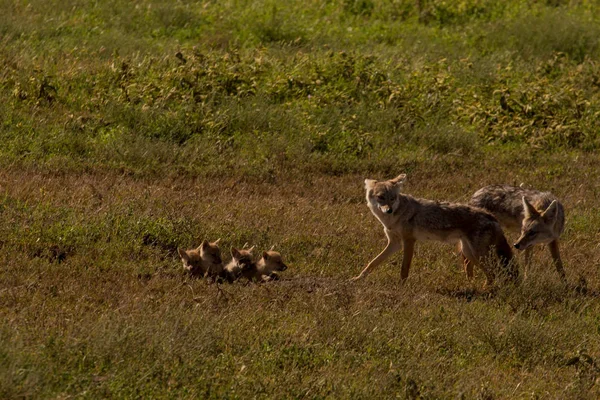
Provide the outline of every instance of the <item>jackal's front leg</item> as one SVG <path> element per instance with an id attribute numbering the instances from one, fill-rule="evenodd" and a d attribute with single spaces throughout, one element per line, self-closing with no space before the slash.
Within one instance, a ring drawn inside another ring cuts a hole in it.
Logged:
<path id="1" fill-rule="evenodd" d="M 415 239 L 404 239 L 403 241 L 404 251 L 401 272 L 401 278 L 403 281 L 406 280 L 409 274 L 410 267 L 413 255 L 414 249 Z"/>
<path id="2" fill-rule="evenodd" d="M 527 278 L 530 273 L 532 269 L 532 268 L 533 247 L 533 246 L 530 247 L 524 250 L 524 278 Z"/>
<path id="3" fill-rule="evenodd" d="M 367 275 L 375 268 L 382 263 L 394 253 L 400 250 L 402 246 L 400 242 L 395 240 L 390 240 L 388 237 L 388 243 L 385 249 L 374 259 L 367 265 L 359 275 L 350 280 L 355 281 L 362 279 Z"/>
<path id="4" fill-rule="evenodd" d="M 553 242 L 549 243 L 549 248 L 552 256 L 553 262 L 561 280 L 564 283 L 566 283 L 566 276 L 560 255 L 558 240 L 554 240 Z"/>

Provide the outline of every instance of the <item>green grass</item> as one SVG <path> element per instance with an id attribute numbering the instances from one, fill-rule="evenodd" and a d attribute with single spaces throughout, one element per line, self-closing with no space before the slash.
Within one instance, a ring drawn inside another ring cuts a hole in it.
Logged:
<path id="1" fill-rule="evenodd" d="M 287 1 L 168 2 L 164 1 L 0 1 L 0 322 L 0 398 L 480 398 L 598 398 L 600 347 L 598 169 L 600 142 L 600 24 L 597 1 L 402 1 L 338 0 L 323 2 Z M 386 244 L 379 224 L 364 204 L 363 179 L 395 177 L 400 171 L 408 174 L 407 192 L 421 197 L 464 202 L 480 187 L 493 183 L 523 184 L 555 193 L 565 205 L 568 220 L 561 247 L 571 288 L 562 288 L 545 249 L 538 250 L 530 277 L 519 288 L 502 288 L 493 294 L 482 291 L 483 275 L 468 283 L 451 246 L 419 242 L 408 283 L 400 284 L 398 255 L 359 284 L 348 283 Z M 230 246 L 256 245 L 259 252 L 274 245 L 290 266 L 280 283 L 213 285 L 184 275 L 175 249 L 219 238 L 226 261 Z"/>

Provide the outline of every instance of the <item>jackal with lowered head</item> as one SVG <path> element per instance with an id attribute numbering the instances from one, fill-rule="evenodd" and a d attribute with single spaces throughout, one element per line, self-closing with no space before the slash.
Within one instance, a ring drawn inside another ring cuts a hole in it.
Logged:
<path id="1" fill-rule="evenodd" d="M 368 264 L 354 280 L 361 279 L 397 251 L 404 249 L 401 271 L 401 279 L 405 280 L 408 276 L 416 240 L 432 240 L 456 244 L 459 243 L 461 251 L 471 263 L 479 267 L 486 276 L 486 284 L 491 285 L 499 273 L 515 280 L 518 278 L 518 270 L 512 260 L 512 251 L 504 236 L 500 224 L 493 215 L 481 209 L 466 205 L 420 199 L 400 193 L 406 177 L 404 173 L 393 179 L 384 181 L 366 179 L 365 184 L 367 205 L 383 226 L 388 243 L 384 250 Z M 491 252 L 498 259 L 501 272 L 488 261 Z M 469 278 L 473 277 L 471 272 Z"/>
<path id="2" fill-rule="evenodd" d="M 520 231 L 520 236 L 514 244 L 516 249 L 525 251 L 525 264 L 527 269 L 531 261 L 532 249 L 535 244 L 548 244 L 554 265 L 562 282 L 566 281 L 565 273 L 559 250 L 559 238 L 563 231 L 565 222 L 564 209 L 561 203 L 553 194 L 509 185 L 491 185 L 479 189 L 472 197 L 469 203 L 470 205 L 482 208 L 494 214 L 504 227 L 512 231 Z"/>

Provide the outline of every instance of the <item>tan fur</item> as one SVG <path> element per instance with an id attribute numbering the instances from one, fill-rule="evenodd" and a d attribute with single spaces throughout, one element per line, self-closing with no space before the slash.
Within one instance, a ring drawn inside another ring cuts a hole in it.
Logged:
<path id="1" fill-rule="evenodd" d="M 503 267 L 503 272 L 516 280 L 518 272 L 512 263 L 512 253 L 498 221 L 486 211 L 466 205 L 418 199 L 400 192 L 406 174 L 402 175 L 387 181 L 365 180 L 367 204 L 371 211 L 382 224 L 388 241 L 386 248 L 374 259 L 364 269 L 354 280 L 362 279 L 370 272 L 394 253 L 404 248 L 401 277 L 404 281 L 408 276 L 416 240 L 432 240 L 450 243 L 459 243 L 463 254 L 475 265 L 482 269 L 487 278 L 487 284 L 492 284 L 497 272 L 489 263 L 483 262 L 493 250 Z"/>
<path id="2" fill-rule="evenodd" d="M 288 267 L 283 261 L 280 253 L 275 251 L 270 250 L 265 252 L 264 251 L 261 258 L 256 265 L 256 268 L 252 271 L 254 275 L 250 278 L 257 281 L 279 280 L 279 276 L 278 272 L 284 272 Z"/>
<path id="3" fill-rule="evenodd" d="M 185 250 L 178 248 L 178 252 L 183 264 L 183 268 L 193 276 L 197 276 L 202 277 L 206 276 L 216 278 L 222 273 L 223 268 L 220 250 L 218 246 L 218 240 L 212 243 L 210 243 L 205 239 L 197 249 Z"/>
<path id="4" fill-rule="evenodd" d="M 532 247 L 536 245 L 548 244 L 553 262 L 561 280 L 566 281 L 566 277 L 559 250 L 559 239 L 564 229 L 564 210 L 562 205 L 555 196 L 550 193 L 508 185 L 491 185 L 480 189 L 474 194 L 469 204 L 483 208 L 494 214 L 508 230 L 520 232 L 520 236 L 515 243 L 514 247 L 525 252 L 525 264 L 528 268 L 531 259 Z"/>
<path id="5" fill-rule="evenodd" d="M 232 246 L 231 251 L 232 260 L 224 267 L 226 279 L 230 282 L 234 282 L 243 276 L 249 279 L 252 278 L 256 269 L 256 263 L 252 259 L 252 251 L 254 247 L 247 249 L 243 249 L 239 250 Z"/>

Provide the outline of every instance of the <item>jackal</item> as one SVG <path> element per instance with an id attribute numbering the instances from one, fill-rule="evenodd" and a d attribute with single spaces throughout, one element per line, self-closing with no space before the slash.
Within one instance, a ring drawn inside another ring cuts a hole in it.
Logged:
<path id="1" fill-rule="evenodd" d="M 188 271 L 191 275 L 196 276 L 204 277 L 206 276 L 214 278 L 218 277 L 222 272 L 223 268 L 220 250 L 218 246 L 219 239 L 211 244 L 205 239 L 197 249 L 185 250 L 178 248 L 178 253 L 182 261 L 184 270 Z"/>
<path id="2" fill-rule="evenodd" d="M 451 243 L 459 243 L 462 253 L 486 275 L 486 284 L 491 285 L 498 271 L 486 259 L 492 252 L 498 258 L 504 274 L 516 280 L 518 276 L 518 271 L 512 262 L 512 251 L 505 238 L 499 223 L 494 216 L 483 210 L 471 206 L 416 198 L 400 193 L 406 175 L 402 174 L 388 181 L 365 180 L 365 184 L 367 205 L 384 227 L 384 232 L 388 240 L 386 248 L 374 259 L 366 267 L 354 280 L 362 279 L 372 270 L 394 253 L 404 248 L 401 272 L 401 279 L 405 280 L 408 276 L 414 249 L 414 245 L 417 240 L 433 240 Z"/>
<path id="3" fill-rule="evenodd" d="M 257 281 L 263 281 L 278 280 L 279 276 L 278 272 L 285 271 L 288 267 L 283 261 L 280 253 L 272 250 L 263 252 L 261 259 L 257 262 L 256 267 L 254 270 L 254 275 L 252 278 Z"/>
<path id="4" fill-rule="evenodd" d="M 225 278 L 231 283 L 237 280 L 242 276 L 252 280 L 256 270 L 256 264 L 252 259 L 252 253 L 254 246 L 249 249 L 241 249 L 239 250 L 234 247 L 231 247 L 232 260 L 225 266 Z"/>
<path id="5" fill-rule="evenodd" d="M 508 185 L 491 185 L 479 189 L 472 197 L 468 204 L 485 209 L 495 215 L 504 227 L 513 231 L 520 231 L 520 236 L 513 246 L 519 250 L 525 250 L 525 266 L 529 266 L 532 254 L 532 247 L 537 244 L 548 244 L 553 262 L 561 280 L 566 281 L 564 268 L 561 260 L 559 248 L 559 238 L 563 231 L 565 219 L 563 206 L 555 196 L 550 193 Z"/>

